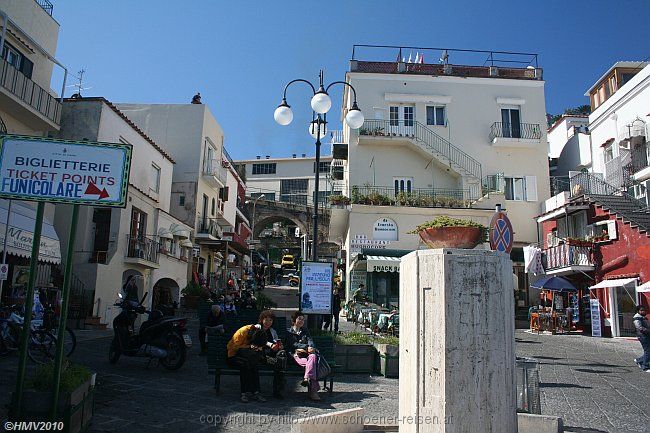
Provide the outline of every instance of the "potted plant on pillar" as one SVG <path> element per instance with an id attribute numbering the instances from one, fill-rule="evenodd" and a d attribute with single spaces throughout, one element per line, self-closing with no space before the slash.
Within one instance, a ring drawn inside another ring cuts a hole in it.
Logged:
<path id="1" fill-rule="evenodd" d="M 186 287 L 181 290 L 185 304 L 185 308 L 192 309 L 196 309 L 198 304 L 199 300 L 203 294 L 203 289 L 199 285 L 199 284 L 191 280 L 187 283 Z"/>
<path id="2" fill-rule="evenodd" d="M 417 226 L 415 230 L 408 232 L 412 234 L 418 234 L 424 243 L 431 248 L 458 248 L 471 249 L 486 241 L 488 233 L 488 228 L 471 220 L 453 218 L 448 216 L 442 215 Z"/>

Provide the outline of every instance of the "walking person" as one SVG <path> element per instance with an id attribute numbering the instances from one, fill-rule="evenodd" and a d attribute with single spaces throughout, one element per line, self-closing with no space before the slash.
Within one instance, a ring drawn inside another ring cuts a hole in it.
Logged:
<path id="1" fill-rule="evenodd" d="M 648 312 L 647 308 L 642 305 L 636 306 L 636 313 L 633 317 L 633 322 L 636 329 L 637 335 L 644 352 L 643 355 L 635 360 L 636 364 L 643 370 L 646 372 L 650 372 L 650 324 L 646 316 Z"/>
<path id="2" fill-rule="evenodd" d="M 314 343 L 307 330 L 304 326 L 305 322 L 305 317 L 301 311 L 297 311 L 291 315 L 292 325 L 287 331 L 287 335 L 285 338 L 285 346 L 296 363 L 305 369 L 304 378 L 300 385 L 308 387 L 308 398 L 315 401 L 321 400 L 318 394 L 318 390 L 320 389 L 317 376 L 318 372 L 318 358 L 316 349 Z"/>

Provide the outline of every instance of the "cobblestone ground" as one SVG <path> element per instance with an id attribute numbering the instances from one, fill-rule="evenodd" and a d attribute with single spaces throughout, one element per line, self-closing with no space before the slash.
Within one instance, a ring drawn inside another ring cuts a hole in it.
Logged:
<path id="1" fill-rule="evenodd" d="M 284 401 L 270 399 L 267 403 L 239 403 L 239 378 L 230 376 L 222 378 L 222 394 L 216 395 L 213 388 L 213 378 L 208 376 L 205 358 L 198 356 L 198 344 L 191 348 L 186 364 L 179 371 L 169 372 L 158 366 L 148 366 L 143 358 L 122 358 L 116 366 L 109 364 L 107 355 L 110 339 L 106 333 L 85 333 L 72 359 L 85 365 L 98 372 L 95 413 L 90 432 L 186 432 L 190 431 L 231 432 L 289 432 L 291 419 L 321 414 L 331 411 L 361 406 L 374 423 L 382 423 L 398 414 L 398 381 L 372 375 L 342 375 L 335 384 L 334 393 L 319 403 L 310 402 L 295 378 L 289 378 L 289 391 Z M 633 357 L 638 356 L 640 345 L 636 341 L 601 339 L 579 336 L 533 335 L 517 330 L 517 350 L 519 356 L 534 357 L 540 361 L 542 413 L 563 417 L 568 430 L 576 432 L 650 432 L 650 405 L 647 397 L 650 374 L 641 372 L 633 363 Z M 15 379 L 16 359 L 14 355 L 0 359 L 0 405 L 8 403 Z M 193 340 L 197 343 L 197 320 L 190 320 Z M 270 395 L 270 381 L 262 379 L 262 391 Z M 349 326 L 343 318 L 342 327 Z"/>

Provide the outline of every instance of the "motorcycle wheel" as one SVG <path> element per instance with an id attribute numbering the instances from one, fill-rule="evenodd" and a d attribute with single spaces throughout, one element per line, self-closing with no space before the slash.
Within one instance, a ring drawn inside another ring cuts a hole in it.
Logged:
<path id="1" fill-rule="evenodd" d="M 112 341 L 109 350 L 109 362 L 112 364 L 116 364 L 118 361 L 120 357 L 121 353 L 119 349 L 118 344 L 116 338 L 118 337 L 115 337 Z"/>
<path id="2" fill-rule="evenodd" d="M 186 357 L 186 349 L 184 341 L 177 333 L 171 332 L 166 337 L 166 345 L 165 349 L 168 353 L 167 357 L 160 359 L 160 363 L 166 370 L 177 370 L 183 365 Z"/>
<path id="3" fill-rule="evenodd" d="M 49 332 L 42 330 L 36 330 L 30 333 L 28 344 L 28 355 L 31 360 L 36 363 L 43 364 L 50 362 L 54 359 L 56 351 L 56 338 Z"/>

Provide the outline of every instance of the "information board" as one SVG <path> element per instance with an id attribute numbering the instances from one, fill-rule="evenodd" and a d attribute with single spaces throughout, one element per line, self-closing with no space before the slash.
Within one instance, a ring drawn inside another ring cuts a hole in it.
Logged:
<path id="1" fill-rule="evenodd" d="M 307 262 L 303 261 L 301 271 L 300 311 L 306 314 L 332 314 L 332 286 L 333 264 L 324 262 Z"/>
<path id="2" fill-rule="evenodd" d="M 595 337 L 602 337 L 601 326 L 601 322 L 599 300 L 597 299 L 590 299 L 591 322 L 592 336 Z"/>
<path id="3" fill-rule="evenodd" d="M 27 136 L 8 135 L 0 137 L 0 197 L 13 199 L 113 207 L 125 207 L 128 185 L 132 148 L 131 144 L 98 143 L 85 141 L 77 142 Z"/>

